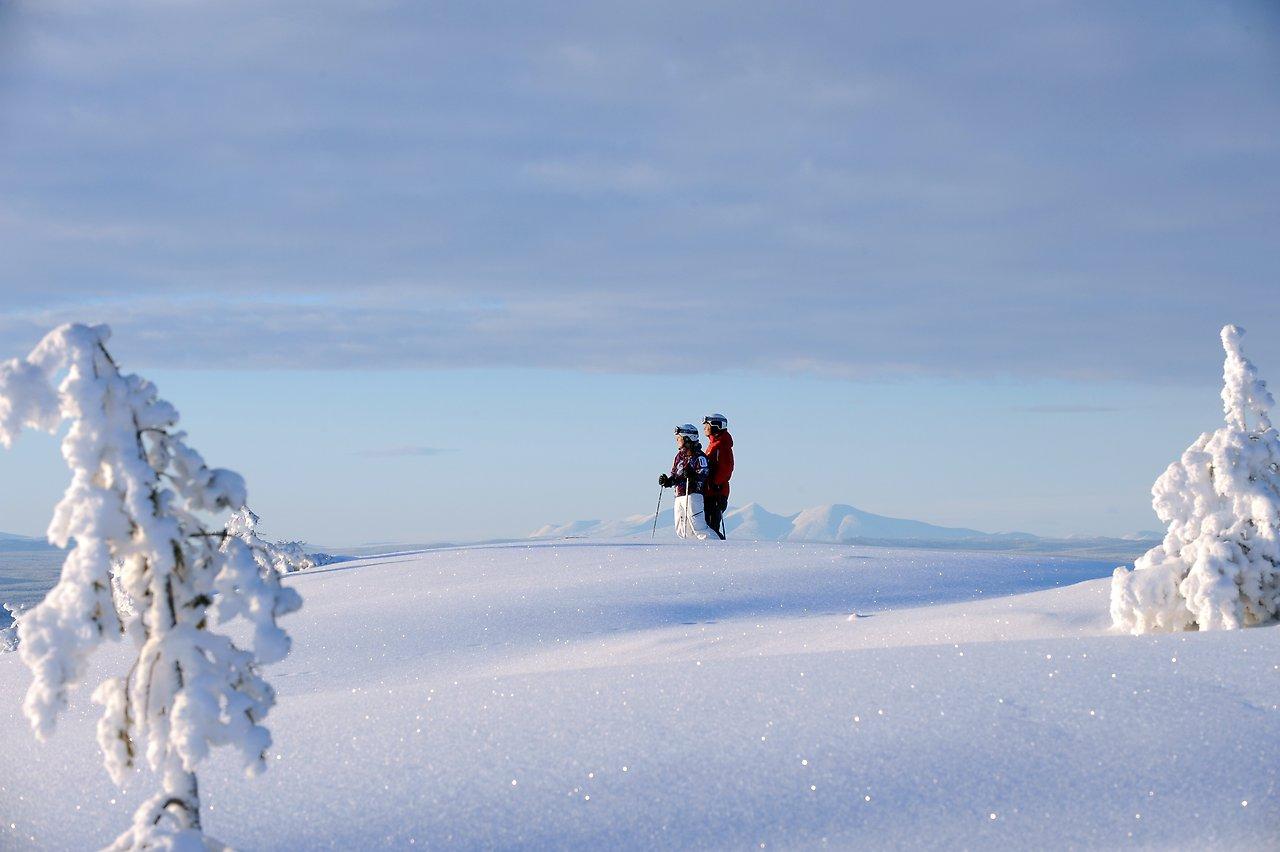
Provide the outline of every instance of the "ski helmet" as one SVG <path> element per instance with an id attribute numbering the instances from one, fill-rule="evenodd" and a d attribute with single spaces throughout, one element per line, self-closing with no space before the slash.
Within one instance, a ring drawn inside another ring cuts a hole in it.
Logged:
<path id="1" fill-rule="evenodd" d="M 706 415 L 703 419 L 703 424 L 709 424 L 715 429 L 720 430 L 727 429 L 728 425 L 728 419 L 722 414 L 715 413 Z"/>
<path id="2" fill-rule="evenodd" d="M 699 431 L 695 425 L 687 423 L 675 427 L 674 434 L 685 438 L 694 442 L 699 442 Z"/>

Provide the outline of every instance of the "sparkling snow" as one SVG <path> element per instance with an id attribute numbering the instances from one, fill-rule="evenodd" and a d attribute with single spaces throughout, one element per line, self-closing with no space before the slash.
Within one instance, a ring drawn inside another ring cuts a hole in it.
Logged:
<path id="1" fill-rule="evenodd" d="M 209 833 L 241 848 L 502 847 L 807 847 L 822 844 L 865 847 L 1259 847 L 1274 844 L 1280 822 L 1280 633 L 1276 628 L 1134 637 L 1112 633 L 1107 609 L 1111 562 L 789 543 L 660 544 L 578 541 L 448 549 L 370 558 L 288 576 L 307 604 L 283 623 L 295 639 L 292 653 L 266 673 L 279 690 L 268 773 L 246 781 L 233 754 L 217 753 L 201 767 L 201 791 Z M 113 839 L 153 782 L 139 778 L 122 791 L 110 784 L 93 737 L 97 712 L 82 689 L 47 745 L 29 735 L 18 703 L 30 677 L 15 653 L 0 656 L 0 848 L 93 848 Z M 108 647 L 97 665 L 119 665 Z"/>

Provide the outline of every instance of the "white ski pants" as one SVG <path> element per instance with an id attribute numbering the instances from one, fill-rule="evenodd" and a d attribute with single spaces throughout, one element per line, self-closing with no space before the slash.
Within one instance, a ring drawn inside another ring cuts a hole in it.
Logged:
<path id="1" fill-rule="evenodd" d="M 703 494 L 693 494 L 676 498 L 674 508 L 676 534 L 683 539 L 691 539 L 706 540 L 710 537 L 715 535 L 708 527 L 705 520 L 705 511 Z"/>

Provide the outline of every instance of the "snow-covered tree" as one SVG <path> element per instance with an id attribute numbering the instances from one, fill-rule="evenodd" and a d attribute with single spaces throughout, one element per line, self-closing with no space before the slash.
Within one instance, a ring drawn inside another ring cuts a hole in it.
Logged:
<path id="1" fill-rule="evenodd" d="M 1115 626 L 1136 633 L 1193 629 L 1233 629 L 1276 618 L 1280 609 L 1280 440 L 1269 416 L 1274 399 L 1241 350 L 1242 328 L 1227 325 L 1221 335 L 1226 354 L 1222 395 L 1226 424 L 1213 432 L 1203 434 L 1157 480 L 1152 490 L 1154 509 L 1168 528 L 1163 543 L 1136 560 L 1134 572 L 1117 567 L 1113 579 L 1110 609 Z"/>
<path id="2" fill-rule="evenodd" d="M 299 542 L 271 542 L 261 538 L 256 531 L 261 518 L 246 506 L 232 514 L 226 525 L 227 532 L 239 538 L 251 547 L 263 569 L 270 569 L 282 574 L 291 573 L 316 567 L 317 561 L 305 552 Z"/>
<path id="3" fill-rule="evenodd" d="M 117 784 L 143 758 L 159 778 L 160 790 L 136 811 L 132 827 L 116 840 L 111 849 L 204 849 L 218 846 L 202 834 L 196 767 L 214 745 L 233 745 L 242 752 L 248 772 L 262 770 L 271 737 L 262 723 L 274 702 L 274 691 L 258 672 L 259 665 L 284 658 L 290 642 L 276 618 L 301 606 L 297 591 L 281 586 L 276 572 L 261 570 L 249 546 L 217 526 L 212 533 L 201 518 L 245 505 L 245 484 L 237 473 L 208 467 L 176 428 L 179 414 L 146 379 L 121 373 L 105 346 L 110 332 L 106 326 L 65 325 L 50 332 L 26 358 L 0 363 L 0 443 L 9 446 L 25 426 L 53 432 L 70 423 L 61 450 L 73 476 L 48 528 L 49 541 L 62 548 L 73 542 L 57 585 L 19 620 L 20 655 L 34 675 L 23 708 L 38 738 L 48 738 L 71 690 L 82 680 L 90 654 L 105 640 L 125 637 L 138 648 L 128 672 L 100 682 L 92 698 L 105 708 L 97 729 L 105 766 Z M 214 627 L 240 615 L 253 624 L 251 647 L 243 649 Z M 133 610 L 113 601 L 112 565 Z"/>

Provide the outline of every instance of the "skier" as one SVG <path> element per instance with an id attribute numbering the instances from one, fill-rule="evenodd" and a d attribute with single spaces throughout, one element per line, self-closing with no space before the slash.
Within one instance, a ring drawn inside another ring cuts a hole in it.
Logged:
<path id="1" fill-rule="evenodd" d="M 728 430 L 728 420 L 723 414 L 713 413 L 703 417 L 703 431 L 708 439 L 706 453 L 710 468 L 710 474 L 704 493 L 704 499 L 707 525 L 723 540 L 726 536 L 723 527 L 723 515 L 727 509 L 730 490 L 729 482 L 734 468 L 733 439 Z"/>
<path id="2" fill-rule="evenodd" d="M 677 490 L 674 510 L 676 531 L 679 537 L 706 540 L 712 533 L 706 523 L 703 492 L 708 478 L 709 466 L 699 440 L 697 427 L 692 424 L 684 424 L 674 428 L 677 450 L 670 473 L 659 475 L 659 483 L 663 488 L 673 487 Z"/>

